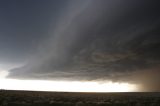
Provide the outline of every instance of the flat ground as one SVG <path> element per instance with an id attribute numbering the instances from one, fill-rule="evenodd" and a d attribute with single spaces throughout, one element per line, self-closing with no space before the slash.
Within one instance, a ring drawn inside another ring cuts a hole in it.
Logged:
<path id="1" fill-rule="evenodd" d="M 78 93 L 60 92 L 48 92 L 22 91 L 0 90 L 0 106 L 160 106 L 160 93 L 155 92 L 153 93 L 144 93 L 146 92 L 140 93 L 97 93 Z"/>

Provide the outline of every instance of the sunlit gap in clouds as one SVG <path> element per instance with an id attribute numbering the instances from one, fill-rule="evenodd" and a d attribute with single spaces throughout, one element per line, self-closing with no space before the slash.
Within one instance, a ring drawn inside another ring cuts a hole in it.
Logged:
<path id="1" fill-rule="evenodd" d="M 88 81 L 56 81 L 38 80 L 23 80 L 11 79 L 7 79 L 3 77 L 1 77 L 0 80 L 0 89 L 15 90 L 24 90 L 41 91 L 54 91 L 71 92 L 136 92 L 138 90 L 136 85 L 135 84 L 123 83 L 117 83 L 109 81 L 98 82 Z"/>

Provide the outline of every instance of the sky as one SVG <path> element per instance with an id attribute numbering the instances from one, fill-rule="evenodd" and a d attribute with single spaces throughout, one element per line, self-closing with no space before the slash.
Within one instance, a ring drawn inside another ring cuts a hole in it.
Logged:
<path id="1" fill-rule="evenodd" d="M 67 85 L 69 81 L 90 82 L 101 82 L 110 81 L 114 83 L 126 83 L 139 85 L 139 91 L 147 91 L 151 92 L 160 91 L 160 45 L 160 2 L 157 0 L 85 0 L 1 0 L 0 3 L 0 75 L 1 78 L 9 79 L 25 81 L 27 80 L 67 81 Z"/>

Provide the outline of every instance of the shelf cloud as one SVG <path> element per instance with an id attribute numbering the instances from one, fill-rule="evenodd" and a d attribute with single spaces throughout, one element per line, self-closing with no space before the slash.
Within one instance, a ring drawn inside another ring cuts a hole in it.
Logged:
<path id="1" fill-rule="evenodd" d="M 11 19 L 9 24 L 15 24 L 8 30 L 11 30 L 14 25 L 17 29 L 13 31 L 15 35 L 14 37 L 13 50 L 11 50 L 12 39 L 8 44 L 11 53 L 2 56 L 11 59 L 23 64 L 22 66 L 9 70 L 8 78 L 23 79 L 61 80 L 98 81 L 108 80 L 118 82 L 128 82 L 142 85 L 143 91 L 160 91 L 160 85 L 157 84 L 160 80 L 158 76 L 160 73 L 160 25 L 159 1 L 135 0 L 128 1 L 128 0 L 115 1 L 111 0 L 83 0 L 79 1 L 69 0 L 64 1 L 62 0 L 58 1 L 54 0 L 52 2 L 48 0 L 45 4 L 43 2 L 37 3 L 39 2 L 32 3 L 29 1 L 24 5 L 32 6 L 33 11 L 23 9 L 18 11 L 13 19 L 17 23 L 13 23 Z M 15 8 L 20 8 L 24 3 L 14 4 L 17 5 L 21 5 L 17 7 L 11 6 L 5 8 L 12 8 L 16 10 Z M 29 17 L 26 17 L 19 16 L 21 12 Z M 7 39 L 13 34 L 5 32 L 8 36 Z M 16 17 L 20 17 L 20 20 L 17 20 Z M 24 20 L 24 25 L 20 22 Z M 39 8 L 43 6 L 43 9 Z M 11 18 L 6 15 L 6 17 Z"/>

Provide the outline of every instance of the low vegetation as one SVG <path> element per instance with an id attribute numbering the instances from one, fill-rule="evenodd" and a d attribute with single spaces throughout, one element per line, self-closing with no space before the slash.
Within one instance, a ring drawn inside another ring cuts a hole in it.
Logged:
<path id="1" fill-rule="evenodd" d="M 160 93 L 76 93 L 58 92 L 42 92 L 24 91 L 13 91 L 1 90 L 0 93 L 0 106 L 160 106 Z"/>

